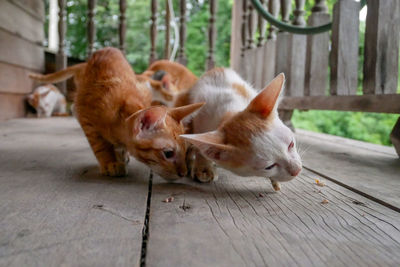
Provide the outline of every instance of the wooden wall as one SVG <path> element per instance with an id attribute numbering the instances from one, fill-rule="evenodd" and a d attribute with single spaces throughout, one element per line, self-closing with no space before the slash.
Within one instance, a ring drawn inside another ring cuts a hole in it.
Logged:
<path id="1" fill-rule="evenodd" d="M 45 63 L 43 43 L 44 39 L 44 22 L 45 18 L 44 11 L 44 0 L 1 0 L 0 3 L 0 121 L 12 118 L 21 117 L 25 116 L 25 98 L 26 94 L 31 92 L 34 86 L 32 81 L 26 76 L 30 71 L 43 72 Z"/>

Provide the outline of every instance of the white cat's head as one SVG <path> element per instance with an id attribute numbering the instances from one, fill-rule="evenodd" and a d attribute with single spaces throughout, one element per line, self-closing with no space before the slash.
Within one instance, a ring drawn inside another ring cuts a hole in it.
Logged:
<path id="1" fill-rule="evenodd" d="M 234 115 L 228 119 L 215 131 L 199 134 L 192 134 L 182 135 L 182 137 L 200 149 L 202 154 L 219 165 L 241 176 L 258 176 L 270 178 L 276 181 L 288 181 L 296 177 L 300 172 L 302 168 L 301 160 L 296 148 L 296 143 L 293 132 L 286 126 L 282 122 L 279 118 L 277 113 L 278 99 L 283 87 L 285 79 L 284 75 L 280 74 L 253 99 L 246 109 Z"/>

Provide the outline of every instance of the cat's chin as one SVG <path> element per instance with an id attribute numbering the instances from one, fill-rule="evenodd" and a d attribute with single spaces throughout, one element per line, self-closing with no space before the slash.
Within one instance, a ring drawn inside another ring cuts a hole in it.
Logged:
<path id="1" fill-rule="evenodd" d="M 288 175 L 288 176 L 272 177 L 267 177 L 267 179 L 269 179 L 273 180 L 277 182 L 287 182 L 292 180 L 296 178 L 298 176 L 293 176 Z"/>

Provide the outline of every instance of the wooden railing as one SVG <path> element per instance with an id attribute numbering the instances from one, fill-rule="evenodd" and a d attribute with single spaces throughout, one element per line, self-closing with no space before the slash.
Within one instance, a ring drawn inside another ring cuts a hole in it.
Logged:
<path id="1" fill-rule="evenodd" d="M 359 20 L 360 2 L 352 0 L 338 0 L 334 7 L 332 19 L 329 14 L 325 0 L 316 0 L 307 22 L 308 26 L 316 26 L 332 22 L 331 31 L 315 34 L 294 34 L 280 30 L 276 34 L 276 27 L 269 25 L 267 32 L 268 39 L 264 40 L 265 23 L 261 23 L 262 18 L 255 9 L 251 0 L 237 0 L 235 9 L 241 9 L 241 15 L 233 18 L 235 24 L 241 23 L 241 49 L 240 56 L 231 53 L 231 64 L 250 82 L 258 88 L 263 88 L 277 73 L 284 72 L 286 76 L 285 96 L 280 105 L 282 116 L 289 123 L 293 109 L 307 110 L 311 109 L 395 113 L 400 113 L 400 96 L 397 92 L 398 85 L 400 14 L 400 2 L 396 0 L 369 0 L 365 34 L 363 70 L 362 92 L 358 92 L 359 32 Z M 291 23 L 289 19 L 293 4 L 291 0 L 274 0 L 264 1 L 258 0 L 271 15 L 277 18 L 280 12 L 282 22 L 290 23 L 294 25 L 305 27 L 304 10 L 305 0 L 296 0 Z M 392 131 L 392 140 L 400 155 L 400 118 Z M 233 14 L 240 14 L 234 10 Z M 232 41 L 239 38 L 232 37 Z M 257 45 L 253 44 L 258 41 Z"/>
<path id="2" fill-rule="evenodd" d="M 305 0 L 296 0 L 293 8 L 291 0 L 256 0 L 262 3 L 272 17 L 278 18 L 280 13 L 281 22 L 307 28 L 332 23 L 332 30 L 322 33 L 305 35 L 286 32 L 265 21 L 253 6 L 252 0 L 235 0 L 232 15 L 231 66 L 256 87 L 260 89 L 279 73 L 284 72 L 286 76 L 285 96 L 280 106 L 283 119 L 290 124 L 291 115 L 294 109 L 306 110 L 311 109 L 400 113 L 400 96 L 397 92 L 400 19 L 400 4 L 398 0 L 368 0 L 368 14 L 366 19 L 365 48 L 363 67 L 364 71 L 361 94 L 357 92 L 358 84 L 359 38 L 359 18 L 360 2 L 353 0 L 338 0 L 335 5 L 332 18 L 328 12 L 325 0 L 316 0 L 306 24 L 305 17 Z M 215 66 L 216 20 L 217 0 L 209 0 L 210 14 L 208 33 L 208 53 L 205 66 L 206 70 Z M 59 8 L 59 50 L 57 56 L 57 68 L 61 69 L 66 67 L 65 44 L 65 10 L 66 0 L 58 0 Z M 187 60 L 185 53 L 186 25 L 186 0 L 179 0 L 179 47 L 176 60 L 186 66 Z M 156 53 L 157 33 L 157 12 L 159 0 L 150 0 L 150 45 L 149 64 L 160 58 Z M 96 7 L 96 0 L 88 0 L 88 57 L 93 52 L 95 39 L 95 28 L 94 19 Z M 125 52 L 126 16 L 126 0 L 120 0 L 119 48 Z M 166 5 L 165 28 L 165 46 L 163 58 L 169 58 L 170 44 L 170 1 L 164 0 Z M 400 151 L 400 118 L 392 132 L 392 141 Z M 61 85 L 61 89 L 65 91 L 65 85 Z M 294 8 L 292 19 L 290 15 Z"/>

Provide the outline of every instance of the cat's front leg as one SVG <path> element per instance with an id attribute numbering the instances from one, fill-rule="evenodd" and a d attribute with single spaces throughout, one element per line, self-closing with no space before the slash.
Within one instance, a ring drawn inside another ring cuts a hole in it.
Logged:
<path id="1" fill-rule="evenodd" d="M 189 173 L 189 177 L 200 182 L 205 183 L 217 180 L 218 176 L 216 168 L 215 163 L 204 157 L 196 147 L 190 146 L 187 153 L 187 165 Z"/>
<path id="2" fill-rule="evenodd" d="M 91 127 L 82 125 L 82 127 L 87 137 L 91 147 L 100 165 L 100 171 L 102 175 L 111 176 L 126 176 L 127 174 L 126 160 L 118 160 L 114 146 L 106 140 L 95 130 Z"/>

